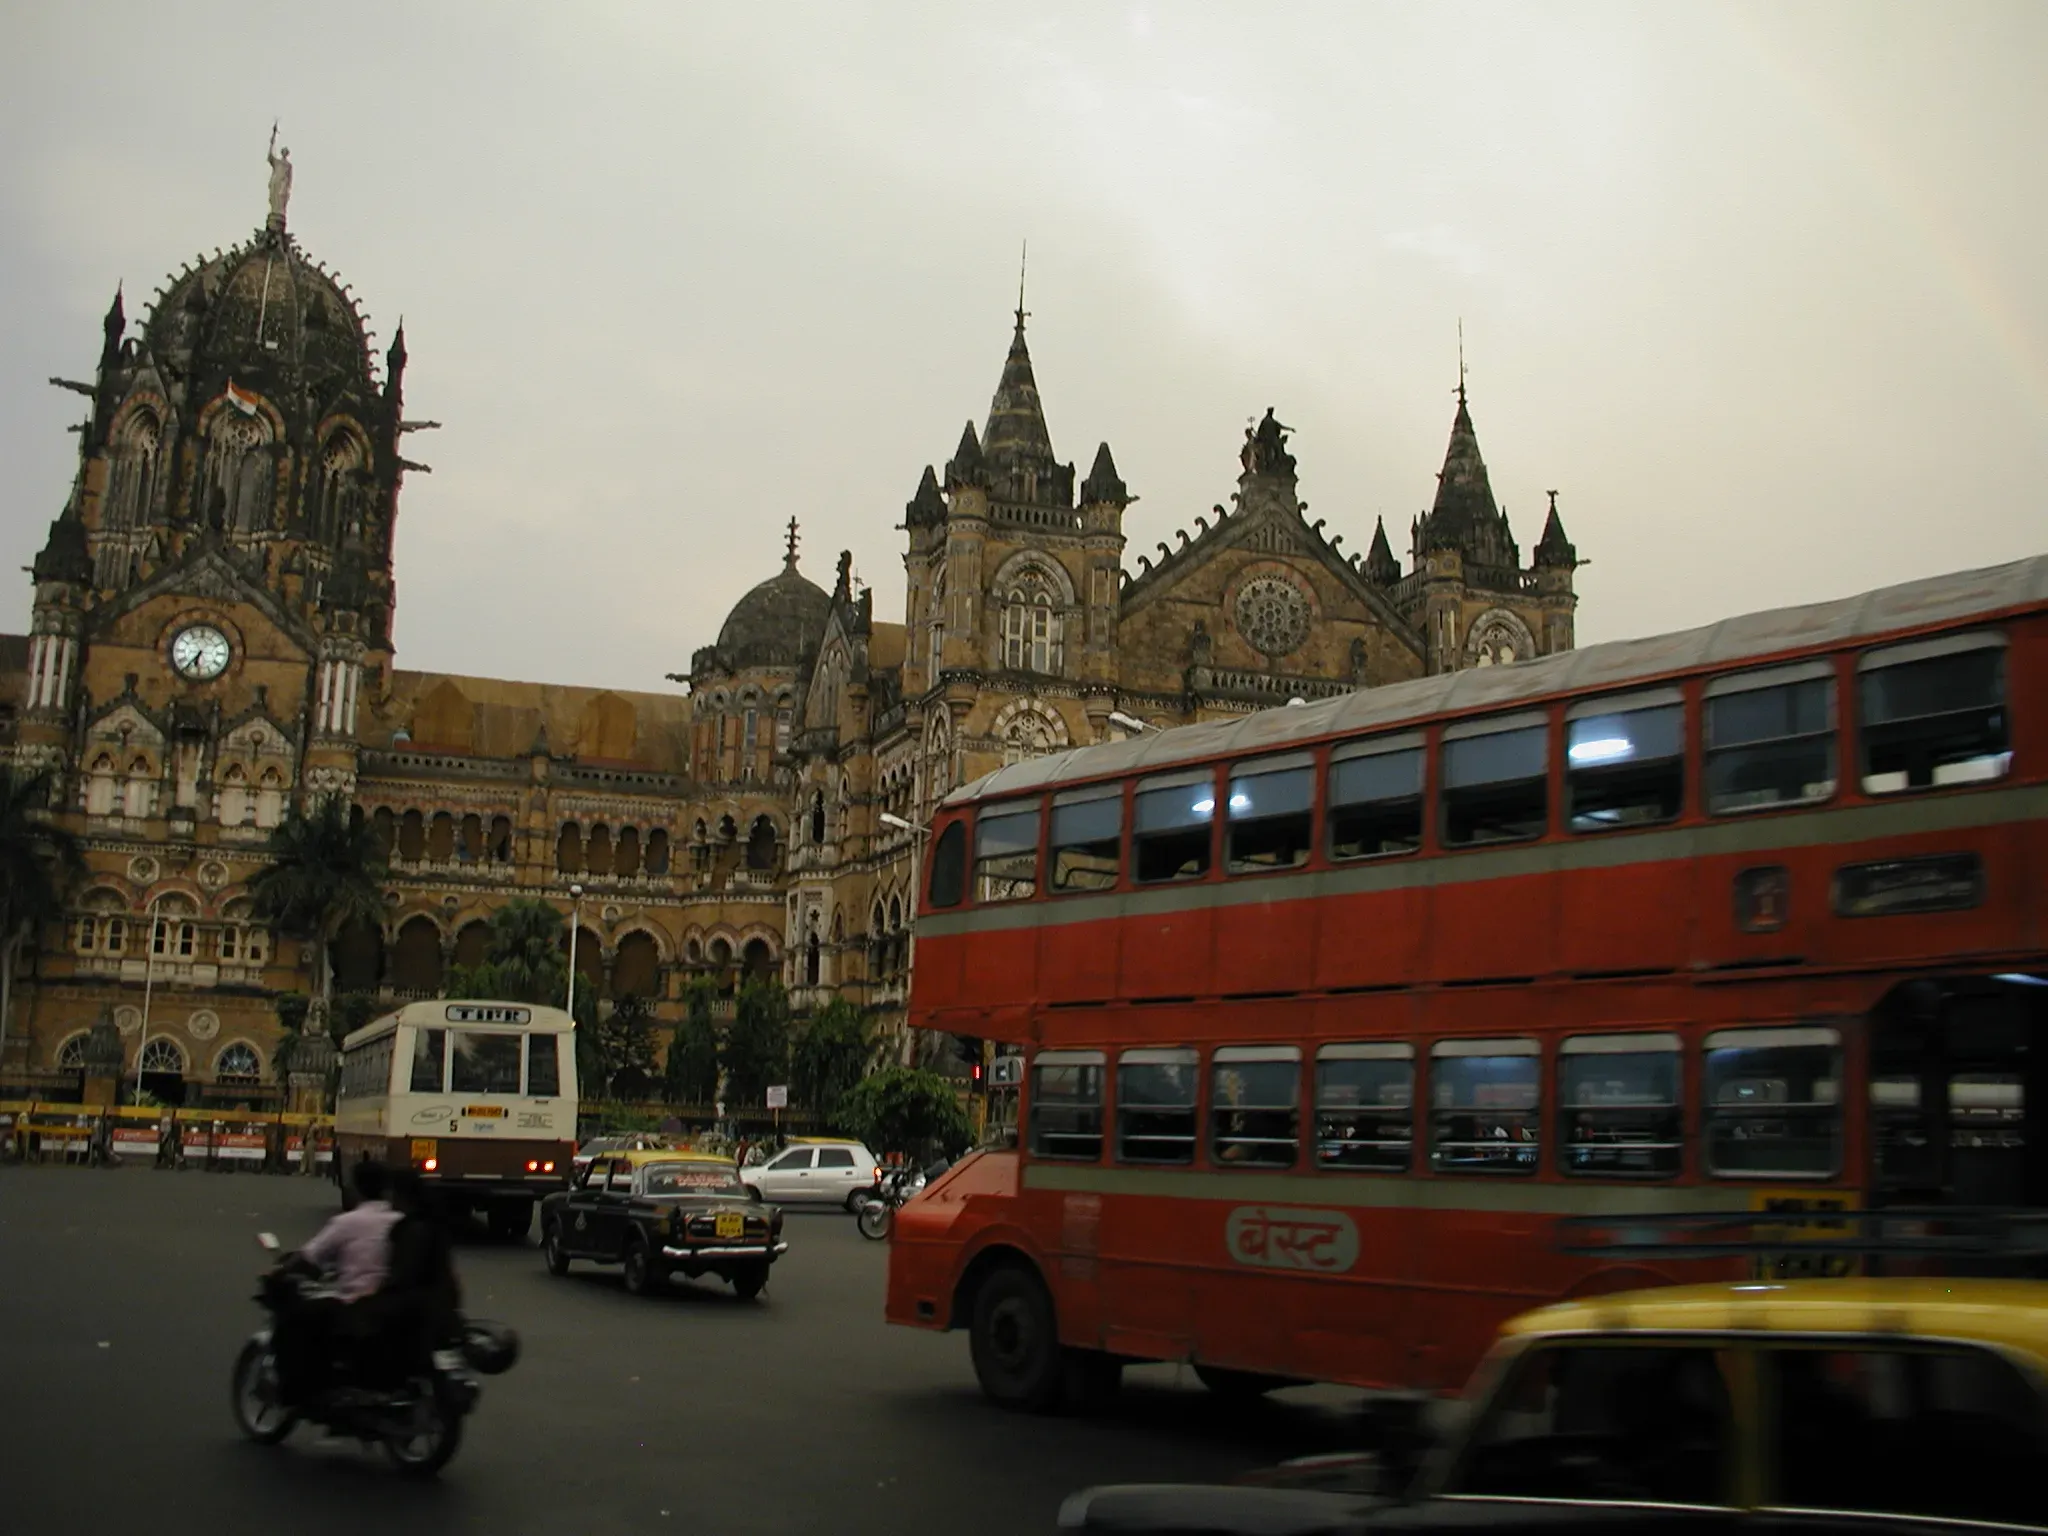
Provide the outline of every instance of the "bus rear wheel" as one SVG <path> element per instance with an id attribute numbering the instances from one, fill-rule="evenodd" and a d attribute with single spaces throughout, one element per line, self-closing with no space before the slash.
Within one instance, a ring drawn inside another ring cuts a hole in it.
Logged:
<path id="1" fill-rule="evenodd" d="M 986 1396 L 1004 1408 L 1025 1412 L 1047 1412 L 1059 1404 L 1065 1382 L 1062 1353 L 1052 1301 L 1038 1275 L 1019 1265 L 1008 1263 L 989 1274 L 975 1294 L 970 1329 L 970 1349 L 977 1378 Z"/>
<path id="2" fill-rule="evenodd" d="M 534 1210 L 532 1201 L 495 1202 L 489 1206 L 487 1219 L 491 1236 L 502 1241 L 523 1242 L 530 1229 Z"/>

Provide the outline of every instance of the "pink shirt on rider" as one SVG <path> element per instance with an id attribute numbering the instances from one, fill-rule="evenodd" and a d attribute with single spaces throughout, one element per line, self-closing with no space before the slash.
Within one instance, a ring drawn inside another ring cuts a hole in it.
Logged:
<path id="1" fill-rule="evenodd" d="M 370 1200 L 331 1219 L 301 1252 L 309 1262 L 335 1270 L 335 1286 L 343 1301 L 355 1301 L 378 1291 L 388 1273 L 390 1252 L 389 1234 L 400 1215 L 386 1200 Z"/>

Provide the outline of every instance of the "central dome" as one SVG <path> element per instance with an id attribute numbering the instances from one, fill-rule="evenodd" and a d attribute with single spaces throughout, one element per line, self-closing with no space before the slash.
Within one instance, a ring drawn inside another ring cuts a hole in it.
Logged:
<path id="1" fill-rule="evenodd" d="M 732 609 L 720 631 L 716 646 L 729 666 L 736 669 L 757 666 L 798 666 L 808 659 L 821 640 L 831 601 L 828 593 L 799 573 L 792 559 L 781 572 L 747 592 Z"/>

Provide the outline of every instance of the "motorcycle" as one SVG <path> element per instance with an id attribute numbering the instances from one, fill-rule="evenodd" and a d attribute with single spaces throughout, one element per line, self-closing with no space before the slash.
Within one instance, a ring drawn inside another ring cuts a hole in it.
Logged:
<path id="1" fill-rule="evenodd" d="M 330 1373 L 330 1384 L 301 1404 L 284 1403 L 272 1326 L 258 1330 L 241 1348 L 232 1371 L 232 1409 L 239 1429 L 258 1445 L 281 1443 L 302 1419 L 368 1444 L 378 1444 L 401 1471 L 422 1478 L 436 1475 L 461 1445 L 463 1419 L 476 1406 L 481 1390 L 479 1375 L 499 1375 L 517 1362 L 518 1336 L 505 1326 L 478 1319 L 458 1319 L 426 1363 L 397 1385 L 374 1385 L 354 1380 L 346 1363 Z M 265 1274 L 256 1299 L 275 1318 L 288 1309 L 334 1295 L 331 1290 L 287 1259 Z M 268 1252 L 277 1253 L 281 1245 L 272 1233 L 259 1233 L 257 1241 Z"/>
<path id="2" fill-rule="evenodd" d="M 862 1201 L 857 1210 L 857 1226 L 862 1235 L 870 1240 L 881 1241 L 887 1237 L 893 1223 L 893 1213 L 926 1186 L 927 1176 L 923 1169 L 899 1168 L 886 1173 L 873 1192 Z"/>

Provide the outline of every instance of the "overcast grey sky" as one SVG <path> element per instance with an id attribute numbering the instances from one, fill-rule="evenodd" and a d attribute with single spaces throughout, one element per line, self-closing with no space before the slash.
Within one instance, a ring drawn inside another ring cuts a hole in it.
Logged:
<path id="1" fill-rule="evenodd" d="M 1244 422 L 1270 403 L 1296 428 L 1304 498 L 1360 549 L 1380 512 L 1405 563 L 1409 520 L 1429 502 L 1449 427 L 1462 316 L 1481 446 L 1526 550 L 1552 486 L 1582 554 L 1580 640 L 1612 639 L 2041 551 L 2048 430 L 2047 5 L 2017 4 L 950 4 L 113 4 L 9 5 L 0 41 L 0 569 L 26 565 L 69 488 L 81 402 L 42 381 L 91 369 L 102 310 L 120 280 L 135 312 L 184 256 L 236 242 L 262 221 L 270 121 L 294 153 L 293 232 L 360 294 L 383 344 L 405 316 L 408 413 L 447 424 L 409 442 L 435 472 L 407 479 L 397 537 L 400 665 L 564 682 L 663 688 L 746 587 L 777 570 L 785 518 L 804 525 L 804 568 L 823 584 L 846 546 L 886 618 L 901 619 L 901 505 L 989 402 L 1008 337 L 1020 239 L 1030 238 L 1030 341 L 1056 449 L 1083 469 L 1105 437 L 1134 493 L 1129 561 L 1229 494 Z M 0 588 L 0 630 L 25 628 L 31 591 L 24 575 Z"/>

